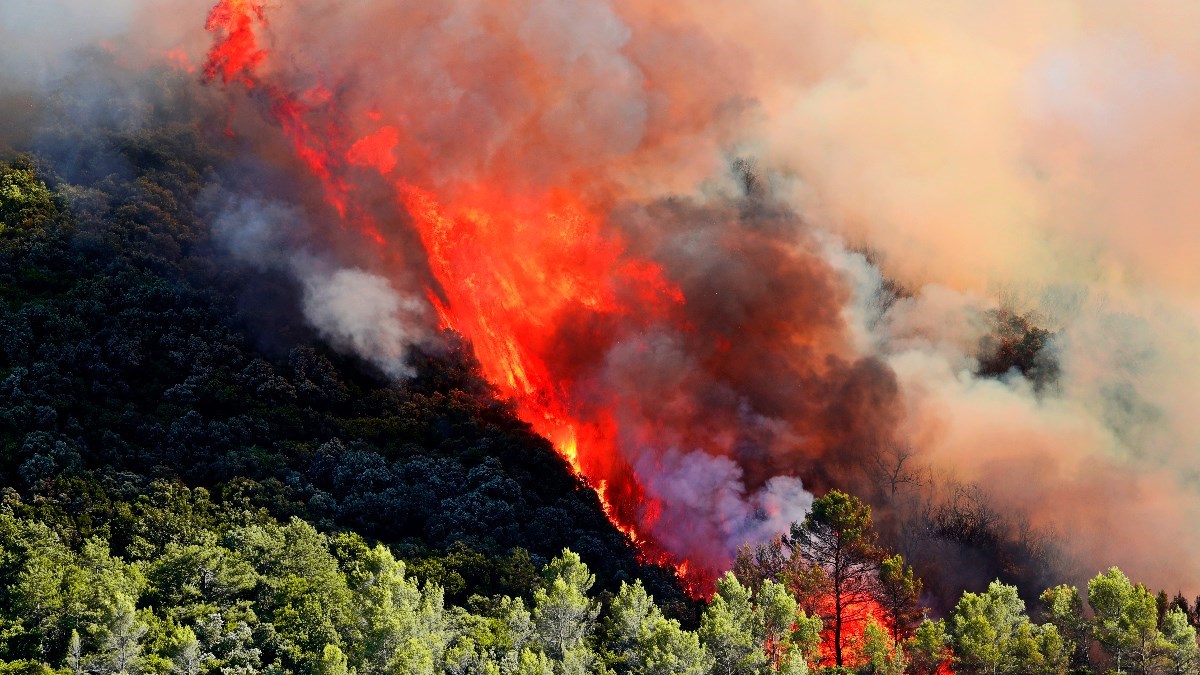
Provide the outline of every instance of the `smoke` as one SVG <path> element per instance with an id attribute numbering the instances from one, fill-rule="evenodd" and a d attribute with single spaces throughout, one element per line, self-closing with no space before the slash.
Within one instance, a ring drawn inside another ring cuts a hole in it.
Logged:
<path id="1" fill-rule="evenodd" d="M 305 318 L 330 341 L 401 377 L 406 346 L 431 339 L 437 321 L 471 338 L 489 379 L 611 499 L 615 517 L 653 539 L 662 550 L 715 572 L 737 545 L 779 534 L 812 503 L 807 488 L 869 488 L 865 469 L 881 449 L 904 444 L 932 474 L 981 485 L 996 509 L 1058 532 L 1086 575 L 1114 563 L 1153 586 L 1200 589 L 1200 573 L 1186 562 L 1200 543 L 1200 433 L 1190 421 L 1200 381 L 1199 197 L 1200 52 L 1189 30 L 1200 9 L 1179 1 L 1140 6 L 1066 0 L 1027 5 L 753 0 L 734 9 L 716 0 L 680 4 L 640 0 L 265 3 L 241 0 L 230 7 L 263 10 L 267 20 L 248 24 L 262 63 L 221 61 L 219 78 L 235 148 L 315 188 L 325 206 L 282 204 L 226 183 L 213 226 L 228 250 L 250 264 L 289 271 L 302 287 Z M 51 87 L 77 59 L 69 49 L 103 42 L 133 71 L 152 61 L 195 70 L 209 48 L 202 30 L 211 1 L 81 3 L 58 1 L 61 30 L 48 31 L 50 2 L 0 6 L 4 87 Z M 994 379 L 975 374 L 992 309 L 1020 312 L 1054 333 L 1044 352 L 1059 364 L 1053 386 L 1036 386 L 1017 371 Z M 753 156 L 756 163 L 728 171 L 731 156 Z"/>
<path id="2" fill-rule="evenodd" d="M 313 234 L 303 211 L 291 204 L 254 196 L 229 194 L 214 184 L 204 199 L 216 214 L 212 221 L 215 238 L 234 259 L 261 269 L 286 272 L 299 282 L 302 291 L 301 306 L 306 321 L 334 347 L 355 354 L 373 363 L 391 377 L 406 377 L 414 374 L 406 363 L 407 350 L 430 340 L 428 305 L 422 296 L 401 291 L 387 278 L 356 267 L 337 267 L 342 263 L 329 257 L 327 251 L 315 251 L 308 240 Z"/>
<path id="3" fill-rule="evenodd" d="M 706 568 L 719 569 L 729 564 L 728 552 L 746 544 L 761 544 L 789 530 L 791 523 L 802 521 L 814 498 L 798 478 L 780 475 L 770 478 L 755 492 L 747 494 L 742 468 L 731 459 L 697 450 L 684 454 L 674 450 L 663 453 L 645 453 L 635 465 L 638 475 L 645 477 L 646 492 L 661 501 L 663 511 L 657 515 L 650 533 L 669 551 L 687 551 L 690 555 L 689 562 Z M 696 547 L 695 541 L 709 542 L 708 547 Z"/>
<path id="4" fill-rule="evenodd" d="M 0 5 L 0 59 L 6 66 L 4 80 L 5 85 L 43 85 L 62 70 L 72 51 L 85 47 L 92 47 L 123 36 L 137 12 L 139 3 L 132 0 L 104 0 L 86 3 L 63 0 L 15 0 Z"/>
<path id="5" fill-rule="evenodd" d="M 681 43 L 705 44 L 695 30 L 640 34 L 608 3 L 594 0 L 574 3 L 525 2 L 514 8 L 462 1 L 433 8 L 371 4 L 332 13 L 324 2 L 272 9 L 264 23 L 256 3 L 226 3 L 210 16 L 217 40 L 210 65 L 221 81 L 262 97 L 346 226 L 388 251 L 396 250 L 394 234 L 379 216 L 388 195 L 408 213 L 429 257 L 429 287 L 441 321 L 471 339 L 488 378 L 603 496 L 616 522 L 635 531 L 652 555 L 688 562 L 701 583 L 730 565 L 735 548 L 777 535 L 812 502 L 802 485 L 838 485 L 873 447 L 891 440 L 900 410 L 895 379 L 880 359 L 856 352 L 844 314 L 849 295 L 843 278 L 824 257 L 829 244 L 774 199 L 749 166 L 717 170 L 728 129 L 746 103 L 738 90 L 668 96 L 650 80 L 660 58 Z M 679 168 L 690 165 L 705 169 L 679 197 Z M 381 258 L 365 269 L 391 278 L 397 266 Z M 678 74 L 663 72 L 663 85 L 675 87 Z M 394 26 L 403 26 L 407 40 L 394 41 Z M 371 342 L 355 339 L 355 347 L 370 354 Z M 328 307 L 338 307 L 344 296 L 332 293 Z M 285 50 L 287 60 L 259 56 Z M 307 287 L 327 290 L 329 279 Z M 632 176 L 650 179 L 633 188 Z"/>
<path id="6" fill-rule="evenodd" d="M 6 65 L 0 84 L 6 89 L 34 87 L 49 90 L 58 85 L 61 78 L 77 70 L 89 60 L 89 53 L 97 50 L 123 56 L 122 67 L 138 69 L 153 65 L 160 59 L 173 59 L 177 65 L 185 65 L 185 48 L 191 49 L 203 44 L 203 36 L 197 35 L 194 16 L 203 15 L 210 3 L 206 0 L 172 0 L 164 3 L 151 0 L 10 0 L 0 5 L 0 59 Z"/>
<path id="7" fill-rule="evenodd" d="M 305 314 L 314 327 L 334 345 L 350 349 L 370 359 L 391 376 L 409 375 L 411 371 L 405 364 L 406 350 L 423 337 L 421 316 L 427 306 L 420 297 L 401 297 L 387 279 L 358 269 L 339 269 L 329 275 L 314 275 L 306 278 L 303 305 Z"/>
<path id="8" fill-rule="evenodd" d="M 1195 255 L 1195 112 L 1200 54 L 1178 25 L 1195 18 L 1194 6 L 1165 2 L 1139 12 L 1116 4 L 1061 2 L 1014 8 L 983 4 L 951 11 L 934 3 L 840 5 L 816 1 L 780 15 L 780 23 L 802 19 L 815 39 L 763 45 L 756 70 L 763 82 L 762 162 L 796 179 L 788 199 L 816 225 L 876 251 L 884 273 L 915 294 L 900 300 L 873 327 L 875 351 L 895 372 L 905 399 L 903 434 L 938 469 L 983 485 L 1001 512 L 1025 511 L 1035 525 L 1056 527 L 1088 575 L 1109 563 L 1122 565 L 1150 584 L 1194 589 L 1200 581 L 1187 553 L 1198 545 L 1197 435 L 1186 414 L 1198 382 Z M 970 374 L 983 314 L 1000 305 L 1031 314 L 1056 333 L 1051 348 L 1061 367 L 1058 388 L 1040 393 L 1021 377 L 982 381 Z M 777 79 L 785 50 L 812 68 L 799 86 Z M 718 32 L 750 28 L 715 23 Z M 874 297 L 868 288 L 856 301 L 865 305 Z"/>

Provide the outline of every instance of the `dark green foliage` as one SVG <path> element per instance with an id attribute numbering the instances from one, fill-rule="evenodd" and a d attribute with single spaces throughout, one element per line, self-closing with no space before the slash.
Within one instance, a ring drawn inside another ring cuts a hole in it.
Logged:
<path id="1" fill-rule="evenodd" d="M 594 578 L 573 552 L 565 551 L 523 587 L 532 593 L 531 614 L 522 600 L 498 595 L 467 610 L 446 606 L 440 585 L 418 582 L 388 550 L 351 533 L 324 535 L 302 520 L 277 521 L 264 510 L 212 503 L 205 491 L 159 482 L 142 515 L 183 526 L 164 533 L 162 551 L 144 558 L 113 556 L 106 540 L 93 536 L 77 546 L 66 545 L 56 531 L 38 521 L 13 515 L 22 506 L 11 494 L 0 514 L 0 656 L 1 672 L 28 673 L 54 672 L 42 664 L 56 664 L 78 673 L 235 673 L 406 672 L 465 672 L 457 666 L 514 663 L 520 658 L 596 663 L 593 624 L 600 604 L 586 595 Z M 649 610 L 685 655 L 702 662 L 707 657 L 697 638 L 663 617 L 651 598 L 644 598 Z M 662 646 L 657 643 L 636 647 L 640 657 L 657 658 Z M 553 640 L 565 631 L 575 636 L 567 648 Z M 583 621 L 569 610 L 583 608 Z"/>
<path id="2" fill-rule="evenodd" d="M 865 504 L 834 490 L 787 542 L 822 543 L 837 561 L 785 555 L 783 539 L 740 562 L 747 586 L 728 575 L 704 616 L 680 591 L 670 571 L 638 564 L 632 546 L 606 521 L 596 497 L 481 379 L 469 350 L 452 335 L 411 358 L 412 380 L 391 382 L 369 366 L 331 351 L 295 321 L 263 336 L 262 298 L 295 304 L 293 281 L 242 266 L 214 252 L 202 206 L 204 191 L 225 181 L 229 160 L 211 147 L 194 121 L 149 129 L 123 122 L 137 111 L 114 108 L 101 127 L 82 130 L 60 123 L 42 135 L 45 157 L 21 156 L 0 164 L 0 524 L 0 674 L 74 672 L 164 674 L 439 672 L 575 672 L 606 667 L 617 673 L 806 672 L 816 662 L 821 622 L 795 600 L 883 569 L 897 636 L 904 638 L 918 614 L 919 583 L 898 556 L 881 565 Z M 1012 589 L 1000 588 L 974 604 L 1006 608 L 1002 621 L 964 601 L 954 623 L 923 622 L 906 642 L 913 672 L 933 672 L 957 645 L 960 666 L 1003 664 L 1015 672 L 1057 672 L 1086 662 L 1091 635 L 1120 663 L 1196 672 L 1195 611 L 1181 596 L 1171 604 L 1113 576 L 1107 605 L 1099 581 L 1089 599 L 1098 619 L 1085 618 L 1077 593 L 1050 607 L 1046 625 L 1031 624 Z M 1015 370 L 1042 388 L 1057 376 L 1045 332 L 1020 316 L 999 312 L 980 348 L 980 374 L 1001 376 Z M 930 516 L 929 541 L 968 545 L 1008 568 L 1022 562 L 1007 554 L 988 509 L 957 498 Z M 876 644 L 857 672 L 891 672 L 904 666 L 904 653 L 874 624 Z M 173 119 L 169 108 L 185 108 L 164 81 L 138 97 L 159 121 Z M 746 171 L 746 192 L 758 189 Z"/>
<path id="3" fill-rule="evenodd" d="M 603 626 L 597 622 L 602 604 L 588 592 L 596 579 L 575 553 L 565 550 L 540 570 L 530 569 L 528 556 L 512 556 L 501 566 L 530 574 L 519 582 L 530 601 L 508 596 L 473 597 L 469 608 L 447 605 L 441 585 L 420 581 L 386 548 L 347 531 L 327 536 L 298 518 L 282 523 L 263 510 L 212 502 L 206 491 L 158 481 L 151 498 L 142 504 L 141 518 L 180 526 L 163 533 L 161 551 L 144 556 L 115 557 L 103 537 L 92 537 L 72 547 L 43 522 L 13 515 L 24 507 L 10 492 L 0 515 L 0 673 L 52 673 L 48 663 L 75 673 L 184 673 L 210 675 L 244 673 L 523 673 L 522 662 L 543 664 L 533 672 L 572 672 L 613 658 L 617 673 L 703 673 L 711 659 L 699 636 L 666 617 L 640 584 L 624 585 Z M 619 658 L 603 648 L 606 639 L 623 645 Z M 627 597 L 634 587 L 639 594 L 632 608 Z M 781 613 L 786 622 L 795 603 Z"/>

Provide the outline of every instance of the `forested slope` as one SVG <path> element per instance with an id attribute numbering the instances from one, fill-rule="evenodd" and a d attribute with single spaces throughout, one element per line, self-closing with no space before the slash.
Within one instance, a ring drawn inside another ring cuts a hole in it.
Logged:
<path id="1" fill-rule="evenodd" d="M 31 611 L 15 577 L 29 574 L 26 556 L 50 556 L 37 564 L 60 567 L 70 560 L 93 576 L 45 583 L 81 583 L 114 609 L 127 600 L 176 628 L 216 607 L 222 611 L 266 594 L 275 600 L 256 603 L 257 630 L 277 619 L 291 574 L 313 598 L 327 596 L 307 574 L 349 573 L 344 547 L 382 541 L 409 563 L 408 573 L 442 587 L 451 605 L 497 594 L 532 597 L 538 570 L 566 547 L 579 554 L 608 592 L 638 577 L 678 615 L 695 620 L 695 610 L 666 570 L 639 565 L 632 547 L 606 520 L 594 493 L 576 479 L 546 441 L 532 434 L 476 375 L 471 357 L 447 335 L 446 347 L 412 357 L 416 377 L 397 383 L 364 364 L 341 358 L 295 325 L 274 331 L 265 350 L 244 305 L 250 293 L 288 299 L 288 281 L 234 265 L 217 254 L 195 204 L 222 161 L 191 127 L 82 135 L 67 169 L 43 157 L 14 158 L 0 169 L 0 460 L 6 557 L 0 569 L 6 657 L 59 662 L 68 654 L 71 630 L 79 630 L 86 647 L 99 648 L 84 616 L 56 617 L 44 604 Z M 232 571 L 193 557 L 215 556 L 247 536 L 279 540 L 254 549 L 278 557 L 248 576 L 246 550 Z M 321 655 L 319 640 L 266 655 L 296 667 Z M 205 574 L 236 576 L 206 591 Z M 63 588 L 61 601 L 87 604 Z M 163 586 L 161 574 L 182 574 Z"/>

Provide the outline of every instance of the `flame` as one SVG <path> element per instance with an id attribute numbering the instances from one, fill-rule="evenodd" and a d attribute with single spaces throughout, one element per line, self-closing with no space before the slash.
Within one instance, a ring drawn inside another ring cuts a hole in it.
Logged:
<path id="1" fill-rule="evenodd" d="M 589 411 L 585 421 L 571 399 L 571 382 L 559 378 L 549 362 L 560 338 L 556 331 L 568 315 L 582 310 L 590 315 L 629 314 L 636 309 L 651 317 L 684 300 L 678 290 L 663 279 L 661 271 L 650 262 L 626 259 L 619 242 L 600 231 L 600 218 L 568 191 L 551 192 L 536 198 L 515 198 L 481 185 L 466 188 L 454 206 L 443 206 L 432 192 L 403 183 L 397 189 L 424 243 L 444 297 L 430 293 L 444 325 L 471 339 L 485 377 L 517 405 L 518 414 L 540 435 L 550 440 L 575 473 L 594 489 L 608 519 L 638 547 L 644 561 L 673 568 L 690 593 L 697 596 L 711 594 L 712 576 L 661 549 L 647 533 L 660 508 L 643 490 L 630 466 L 618 459 L 616 421 L 602 411 Z M 638 291 L 633 305 L 622 301 L 622 287 Z"/>
<path id="2" fill-rule="evenodd" d="M 398 162 L 395 156 L 395 149 L 399 142 L 399 132 L 397 128 L 392 126 L 385 126 L 378 131 L 362 138 L 355 142 L 346 154 L 346 158 L 349 163 L 355 165 L 374 168 L 382 174 L 389 174 Z"/>
<path id="3" fill-rule="evenodd" d="M 206 23 L 206 30 L 217 33 L 221 36 L 214 44 L 208 55 L 204 71 L 206 79 L 213 80 L 219 75 L 224 83 L 239 81 L 250 89 L 255 86 L 254 70 L 263 62 L 269 52 L 259 48 L 254 28 L 256 24 L 263 25 L 266 21 L 264 0 L 222 0 L 211 11 Z"/>
<path id="4" fill-rule="evenodd" d="M 558 354 L 564 326 L 583 315 L 599 322 L 610 316 L 645 321 L 666 315 L 685 298 L 654 263 L 627 255 L 621 241 L 604 230 L 600 209 L 578 196 L 569 185 L 528 194 L 501 191 L 485 181 L 436 189 L 402 180 L 394 181 L 396 201 L 408 212 L 426 250 L 437 285 L 427 294 L 443 325 L 470 340 L 484 376 L 504 398 L 514 401 L 517 413 L 537 433 L 549 440 L 574 473 L 595 491 L 606 517 L 638 548 L 642 561 L 673 568 L 687 591 L 697 598 L 712 595 L 714 573 L 670 554 L 648 533 L 662 507 L 646 494 L 633 471 L 618 451 L 617 422 L 604 405 L 585 408 L 571 393 L 586 373 L 576 372 Z M 216 36 L 204 69 L 205 80 L 241 85 L 262 93 L 298 157 L 323 186 L 324 198 L 344 222 L 384 251 L 389 244 L 370 215 L 356 205 L 352 187 L 340 173 L 350 167 L 373 170 L 385 178 L 397 166 L 397 153 L 414 147 L 400 127 L 383 125 L 363 137 L 348 141 L 335 121 L 315 123 L 313 119 L 336 120 L 336 97 L 324 86 L 295 91 L 266 80 L 257 72 L 270 53 L 259 45 L 257 31 L 267 25 L 263 1 L 221 0 L 210 13 L 205 27 Z M 373 108 L 366 117 L 379 123 L 384 115 Z"/>
<path id="5" fill-rule="evenodd" d="M 851 666 L 863 662 L 862 649 L 866 627 L 872 619 L 887 630 L 891 630 L 891 622 L 886 610 L 869 595 L 850 599 L 851 607 L 843 606 L 843 618 L 841 632 L 843 663 Z M 822 631 L 821 664 L 827 666 L 836 666 L 836 647 L 833 621 L 834 609 L 833 596 L 819 598 L 815 611 L 825 619 Z"/>

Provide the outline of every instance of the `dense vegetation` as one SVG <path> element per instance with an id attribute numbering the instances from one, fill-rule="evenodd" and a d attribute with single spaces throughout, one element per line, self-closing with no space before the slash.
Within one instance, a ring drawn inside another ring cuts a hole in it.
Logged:
<path id="1" fill-rule="evenodd" d="M 140 537 L 126 560 L 112 555 L 108 540 L 93 535 L 74 549 L 43 522 L 0 514 L 0 543 L 5 554 L 0 572 L 6 611 L 0 613 L 0 654 L 25 658 L 2 669 L 6 672 L 45 672 L 45 661 L 77 673 L 231 673 L 284 672 L 489 673 L 603 672 L 604 663 L 627 672 L 703 673 L 719 661 L 766 664 L 763 635 L 786 632 L 797 609 L 789 594 L 776 587 L 774 624 L 750 609 L 746 591 L 730 577 L 700 623 L 704 643 L 654 606 L 640 581 L 622 585 L 599 622 L 600 602 L 589 593 L 596 579 L 575 553 L 565 552 L 536 572 L 525 557 L 512 562 L 504 581 L 531 593 L 532 597 L 472 596 L 467 608 L 446 606 L 444 589 L 434 582 L 418 583 L 384 545 L 370 545 L 354 533 L 322 534 L 298 518 L 282 524 L 263 513 L 214 504 L 204 490 L 165 489 L 135 509 L 142 520 L 167 519 L 171 528 L 152 542 Z M 789 647 L 783 656 L 804 665 L 798 649 Z"/>
<path id="2" fill-rule="evenodd" d="M 163 481 L 208 488 L 216 502 L 266 508 L 276 518 L 300 517 L 323 528 L 346 527 L 397 546 L 422 574 L 443 584 L 453 599 L 499 590 L 499 562 L 520 547 L 539 565 L 569 545 L 594 567 L 608 590 L 636 574 L 655 579 L 655 570 L 639 570 L 632 548 L 606 521 L 594 494 L 582 486 L 550 448 L 490 394 L 461 348 L 413 357 L 418 377 L 398 384 L 328 351 L 310 337 L 268 357 L 241 326 L 238 303 L 244 288 L 286 284 L 283 280 L 232 271 L 214 258 L 192 207 L 212 161 L 190 130 L 167 130 L 154 135 L 115 136 L 103 142 L 131 173 L 106 175 L 85 186 L 67 184 L 47 170 L 48 187 L 26 162 L 3 169 L 0 210 L 0 468 L 28 511 L 83 540 L 95 534 L 112 536 L 114 550 L 124 555 L 131 545 L 129 505 Z M 681 601 L 665 571 L 651 584 L 659 595 Z"/>

